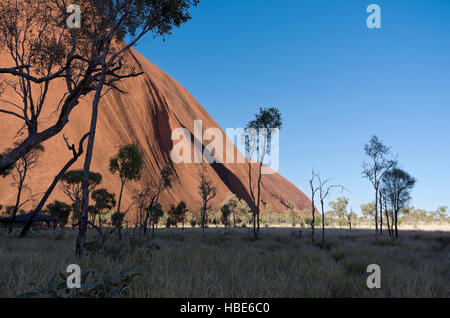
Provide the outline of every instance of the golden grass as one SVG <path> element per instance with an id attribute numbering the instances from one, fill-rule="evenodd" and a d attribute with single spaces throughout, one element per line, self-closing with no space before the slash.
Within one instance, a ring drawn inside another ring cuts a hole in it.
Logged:
<path id="1" fill-rule="evenodd" d="M 139 241 L 131 245 L 131 231 L 122 242 L 115 242 L 105 257 L 98 253 L 84 257 L 81 263 L 82 271 L 91 268 L 98 272 L 116 272 L 135 263 L 140 274 L 132 284 L 130 290 L 130 297 L 449 297 L 450 265 L 450 233 L 443 232 L 403 231 L 399 240 L 394 240 L 384 237 L 375 241 L 373 231 L 359 229 L 351 230 L 327 229 L 327 243 L 323 248 L 310 242 L 309 230 L 303 230 L 302 240 L 298 240 L 298 229 L 286 228 L 261 228 L 261 239 L 256 242 L 252 241 L 251 230 L 244 228 L 228 230 L 221 228 L 208 228 L 206 237 L 202 240 L 200 229 L 187 228 L 183 231 L 179 229 L 158 229 L 153 242 L 149 236 L 143 241 Z M 35 232 L 23 240 L 0 231 L 0 297 L 13 297 L 47 283 L 54 273 L 64 272 L 68 264 L 76 263 L 73 256 L 76 231 L 68 229 Z M 381 290 L 371 290 L 366 287 L 366 269 L 369 264 L 381 265 Z M 96 239 L 95 232 L 88 232 L 89 241 Z M 159 250 L 151 249 L 151 242 L 161 246 Z M 317 230 L 316 240 L 320 241 L 321 231 Z"/>

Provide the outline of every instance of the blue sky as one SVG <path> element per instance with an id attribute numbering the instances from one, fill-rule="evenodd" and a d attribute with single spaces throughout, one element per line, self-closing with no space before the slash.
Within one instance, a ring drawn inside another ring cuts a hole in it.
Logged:
<path id="1" fill-rule="evenodd" d="M 245 126 L 261 106 L 274 106 L 280 109 L 285 121 L 280 136 L 280 172 L 308 195 L 308 179 L 313 168 L 349 189 L 350 204 L 358 213 L 360 204 L 373 200 L 373 191 L 368 181 L 361 178 L 361 163 L 365 159 L 363 147 L 374 133 L 397 153 L 401 166 L 418 180 L 411 203 L 418 208 L 433 209 L 440 205 L 450 205 L 450 1 L 446 0 L 360 0 L 202 0 L 198 8 L 192 10 L 193 20 L 165 40 L 146 38 L 136 47 L 142 54 L 177 80 L 201 103 L 222 128 Z M 382 29 L 368 29 L 366 8 L 373 2 L 381 7 Z M 331 199 L 343 194 L 337 191 Z"/>

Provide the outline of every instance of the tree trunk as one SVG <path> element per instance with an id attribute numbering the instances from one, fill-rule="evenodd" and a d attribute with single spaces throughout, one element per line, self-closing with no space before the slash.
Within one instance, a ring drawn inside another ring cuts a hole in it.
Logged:
<path id="1" fill-rule="evenodd" d="M 383 211 L 382 198 L 381 193 L 379 197 L 380 209 L 380 236 L 382 236 L 383 219 Z"/>
<path id="2" fill-rule="evenodd" d="M 315 224 L 315 215 L 314 211 L 315 213 L 314 204 L 314 198 L 312 198 L 312 214 L 311 231 L 311 238 L 312 242 L 314 242 L 315 226 L 314 228 Z"/>
<path id="3" fill-rule="evenodd" d="M 121 203 L 123 192 L 125 181 L 123 180 L 121 180 L 121 187 L 119 197 L 117 213 L 118 213 L 118 217 L 120 218 L 120 213 Z M 118 225 L 118 231 L 119 239 L 121 242 L 122 238 L 122 235 L 121 230 L 122 226 L 122 222 L 121 221 Z"/>
<path id="4" fill-rule="evenodd" d="M 10 224 L 9 231 L 9 233 L 12 233 L 15 223 L 17 213 L 19 208 L 22 190 L 23 188 L 24 178 L 25 177 L 21 177 L 21 179 L 19 182 L 18 192 L 17 194 L 15 206 L 13 211 L 12 220 Z M 24 176 L 27 174 L 25 172 Z"/>
<path id="5" fill-rule="evenodd" d="M 325 241 L 325 216 L 323 204 L 324 204 L 322 200 L 321 203 L 322 219 L 322 247 Z"/>
<path id="6" fill-rule="evenodd" d="M 257 214 L 257 236 L 259 235 L 260 225 L 260 201 L 261 187 L 262 169 L 262 160 L 259 166 L 258 186 L 257 201 L 257 210 L 256 208 Z M 258 237 L 257 238 L 258 240 Z"/>
<path id="7" fill-rule="evenodd" d="M 103 69 L 93 102 L 92 113 L 88 143 L 84 166 L 84 171 L 82 183 L 82 188 L 83 192 L 82 199 L 82 211 L 79 223 L 79 228 L 78 237 L 77 237 L 75 254 L 78 259 L 81 259 L 83 255 L 83 251 L 86 238 L 87 222 L 89 202 L 89 173 L 92 159 L 98 115 L 98 107 L 106 75 L 106 68 L 103 62 Z"/>
<path id="8" fill-rule="evenodd" d="M 396 208 L 394 217 L 395 219 L 395 238 L 398 238 L 398 212 Z"/>
<path id="9" fill-rule="evenodd" d="M 29 231 L 33 224 L 34 220 L 39 213 L 40 213 L 46 202 L 49 197 L 58 183 L 59 181 L 69 168 L 77 161 L 78 157 L 82 154 L 82 150 L 80 151 L 76 157 L 73 158 L 68 162 L 66 164 L 63 168 L 57 175 L 50 186 L 47 190 L 43 197 L 36 208 L 32 213 L 29 219 L 23 228 L 20 234 L 21 238 L 25 237 L 28 231 Z M 84 141 L 85 136 L 82 140 Z"/>
<path id="10" fill-rule="evenodd" d="M 375 188 L 375 220 L 375 237 L 377 240 L 378 236 L 378 188 Z"/>

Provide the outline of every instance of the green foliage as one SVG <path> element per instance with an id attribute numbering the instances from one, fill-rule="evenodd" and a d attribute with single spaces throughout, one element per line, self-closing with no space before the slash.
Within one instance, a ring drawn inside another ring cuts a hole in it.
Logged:
<path id="1" fill-rule="evenodd" d="M 333 215 L 337 217 L 338 223 L 340 226 L 344 226 L 346 223 L 346 217 L 348 213 L 347 211 L 349 200 L 348 198 L 344 197 L 338 197 L 336 202 L 332 201 L 329 204 L 333 211 Z"/>
<path id="2" fill-rule="evenodd" d="M 113 193 L 109 193 L 106 189 L 102 188 L 103 189 L 98 189 L 92 192 L 91 197 L 95 202 L 95 206 L 98 211 L 109 210 L 111 210 L 116 205 L 115 194 Z"/>
<path id="3" fill-rule="evenodd" d="M 372 222 L 375 215 L 375 204 L 374 202 L 370 202 L 370 203 L 360 205 L 360 209 L 363 215 L 363 218 Z"/>
<path id="4" fill-rule="evenodd" d="M 290 205 L 289 209 L 286 210 L 286 213 L 288 217 L 288 220 L 292 227 L 296 227 L 299 221 L 299 217 L 297 212 L 294 208 L 293 205 Z"/>
<path id="5" fill-rule="evenodd" d="M 143 156 L 138 146 L 134 144 L 128 144 L 130 145 L 121 146 L 116 156 L 110 158 L 109 171 L 113 174 L 119 173 L 122 182 L 134 180 L 140 180 L 143 161 Z"/>
<path id="6" fill-rule="evenodd" d="M 191 212 L 187 212 L 186 214 L 186 218 L 189 223 L 192 227 L 195 227 L 197 224 L 197 217 Z"/>
<path id="7" fill-rule="evenodd" d="M 129 292 L 130 286 L 136 276 L 141 274 L 132 271 L 137 267 L 135 266 L 124 268 L 119 274 L 107 273 L 95 273 L 94 270 L 90 269 L 81 274 L 81 289 L 67 289 L 67 278 L 65 274 L 60 273 L 53 276 L 46 285 L 42 286 L 35 290 L 18 295 L 17 297 L 22 298 L 44 297 L 47 298 L 114 298 L 127 297 Z"/>
<path id="8" fill-rule="evenodd" d="M 48 215 L 55 218 L 57 223 L 60 227 L 64 227 L 68 222 L 69 216 L 72 210 L 71 206 L 63 202 L 57 201 L 47 205 L 47 207 L 46 211 Z"/>
<path id="9" fill-rule="evenodd" d="M 62 178 L 62 182 L 68 185 L 81 185 L 83 178 L 83 170 L 72 170 L 65 173 Z M 102 175 L 98 173 L 93 172 L 89 172 L 88 176 L 89 184 L 89 188 L 92 188 L 96 186 L 101 183 L 102 179 Z"/>

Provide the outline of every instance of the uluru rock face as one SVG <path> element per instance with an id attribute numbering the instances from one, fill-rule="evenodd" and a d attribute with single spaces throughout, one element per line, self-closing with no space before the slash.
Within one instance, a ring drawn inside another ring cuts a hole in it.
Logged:
<path id="1" fill-rule="evenodd" d="M 175 179 L 173 188 L 162 195 L 161 202 L 166 210 L 170 204 L 176 204 L 183 199 L 191 211 L 199 211 L 201 204 L 198 192 L 199 181 L 198 172 L 201 164 L 173 163 L 170 154 L 174 143 L 171 139 L 172 130 L 176 128 L 186 128 L 194 135 L 194 120 L 202 120 L 203 131 L 209 128 L 221 128 L 206 111 L 183 87 L 167 74 L 133 50 L 131 54 L 131 63 L 145 74 L 139 77 L 128 79 L 121 83 L 121 88 L 128 93 L 109 92 L 101 101 L 93 158 L 92 170 L 102 174 L 103 180 L 100 186 L 118 194 L 120 187 L 119 177 L 110 174 L 108 170 L 109 158 L 116 153 L 120 145 L 135 143 L 139 145 L 144 154 L 144 165 L 141 181 L 126 184 L 122 206 L 126 208 L 132 202 L 133 192 L 145 183 L 156 184 L 159 172 L 167 163 L 172 164 L 175 171 Z M 63 139 L 63 134 L 73 143 L 77 144 L 82 135 L 89 131 L 91 95 L 82 100 L 70 116 L 70 121 L 61 134 L 49 140 L 43 144 L 46 150 L 41 157 L 39 166 L 30 172 L 28 184 L 33 193 L 40 193 L 45 191 L 56 174 L 71 157 Z M 248 165 L 244 163 L 211 164 L 206 164 L 208 173 L 217 189 L 218 196 L 212 201 L 212 206 L 217 209 L 230 191 L 249 202 L 248 183 Z M 285 211 L 289 201 L 293 201 L 297 210 L 310 209 L 311 202 L 306 195 L 279 174 L 263 175 L 262 182 L 261 207 L 270 204 L 277 212 Z M 21 122 L 10 116 L 0 114 L 0 153 L 12 146 L 14 141 L 21 138 L 16 136 L 17 132 L 21 127 Z M 44 120 L 40 130 L 55 120 L 56 115 L 52 114 L 65 88 L 63 82 L 54 82 L 51 87 L 44 111 L 40 118 Z M 11 177 L 0 178 L 0 204 L 11 206 L 14 202 L 16 190 L 10 186 Z M 57 200 L 66 201 L 68 200 L 58 187 L 47 203 Z M 10 100 L 16 97 L 7 89 L 1 98 Z M 0 59 L 2 68 L 12 64 L 3 55 Z M 81 168 L 83 161 L 81 157 L 72 169 Z M 134 220 L 135 212 L 130 208 L 128 219 Z M 254 164 L 253 175 L 257 174 L 257 168 Z M 223 132 L 224 140 L 228 137 Z M 204 146 L 209 142 L 203 141 Z M 31 208 L 31 204 L 24 208 Z"/>

